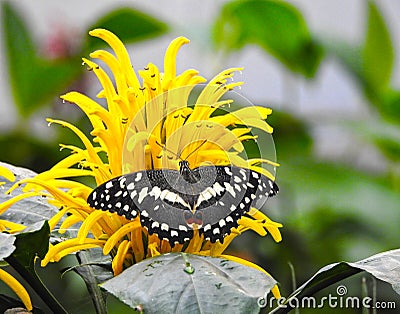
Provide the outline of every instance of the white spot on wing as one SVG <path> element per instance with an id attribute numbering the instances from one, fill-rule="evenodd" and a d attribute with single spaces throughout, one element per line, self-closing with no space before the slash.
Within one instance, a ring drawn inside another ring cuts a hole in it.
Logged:
<path id="1" fill-rule="evenodd" d="M 158 186 L 154 186 L 152 190 L 151 190 L 149 194 L 150 196 L 154 196 L 155 200 L 156 200 L 160 197 L 161 191 L 161 190 Z"/>
<path id="2" fill-rule="evenodd" d="M 137 183 L 140 179 L 141 181 L 142 175 L 142 173 L 140 172 L 138 173 L 137 174 L 135 178 L 135 180 Z"/>
<path id="3" fill-rule="evenodd" d="M 113 185 L 112 181 L 110 181 L 106 183 L 105 187 L 108 189 L 112 188 L 113 186 Z"/>
<path id="4" fill-rule="evenodd" d="M 238 183 L 242 182 L 241 178 L 238 176 L 234 176 L 234 182 Z"/>
<path id="5" fill-rule="evenodd" d="M 148 191 L 148 187 L 144 187 L 139 193 L 138 201 L 140 205 L 141 202 L 142 204 L 142 202 L 146 196 Z"/>
<path id="6" fill-rule="evenodd" d="M 224 169 L 226 173 L 227 174 L 231 176 L 232 174 L 230 167 L 225 167 Z"/>
<path id="7" fill-rule="evenodd" d="M 171 237 L 177 237 L 179 235 L 177 231 L 175 230 L 171 230 Z"/>
<path id="8" fill-rule="evenodd" d="M 225 220 L 228 222 L 234 222 L 233 218 L 230 216 L 228 216 L 228 218 L 227 216 Z"/>
<path id="9" fill-rule="evenodd" d="M 218 195 L 220 195 L 224 190 L 224 188 L 217 182 L 215 182 L 213 186 L 213 188 Z"/>
<path id="10" fill-rule="evenodd" d="M 167 230 L 169 230 L 169 226 L 165 223 L 162 223 L 161 226 L 161 230 L 169 231 Z"/>
<path id="11" fill-rule="evenodd" d="M 178 229 L 183 231 L 187 231 L 188 230 L 186 226 L 182 225 L 179 225 Z"/>
<path id="12" fill-rule="evenodd" d="M 219 226 L 222 227 L 226 225 L 226 223 L 224 219 L 221 219 L 219 222 Z"/>
<path id="13" fill-rule="evenodd" d="M 206 230 L 211 230 L 211 226 L 212 225 L 208 224 L 204 226 L 204 232 L 208 231 Z"/>
<path id="14" fill-rule="evenodd" d="M 224 182 L 225 189 L 234 197 L 236 197 L 236 194 L 232 186 L 232 185 L 227 182 Z"/>

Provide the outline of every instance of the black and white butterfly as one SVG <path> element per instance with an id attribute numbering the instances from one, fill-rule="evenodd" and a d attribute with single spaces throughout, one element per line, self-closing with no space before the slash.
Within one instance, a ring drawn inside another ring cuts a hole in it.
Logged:
<path id="1" fill-rule="evenodd" d="M 249 211 L 251 207 L 260 208 L 267 198 L 275 195 L 279 189 L 273 180 L 255 171 L 230 165 L 224 166 L 201 166 L 192 170 L 186 160 L 181 160 L 179 171 L 166 169 L 146 170 L 130 173 L 113 179 L 97 187 L 89 196 L 87 202 L 93 208 L 116 213 L 129 219 L 134 219 L 139 213 L 141 224 L 147 229 L 150 234 L 156 233 L 159 238 L 168 240 L 172 247 L 177 243 L 181 244 L 193 238 L 193 230 L 198 229 L 200 234 L 204 234 L 204 238 L 213 243 L 217 241 L 223 242 L 224 237 L 230 233 L 231 229 L 238 226 L 238 220 Z"/>

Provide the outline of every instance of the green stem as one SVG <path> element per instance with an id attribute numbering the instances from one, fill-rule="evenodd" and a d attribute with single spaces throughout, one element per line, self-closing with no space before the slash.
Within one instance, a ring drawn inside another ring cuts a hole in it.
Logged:
<path id="1" fill-rule="evenodd" d="M 293 309 L 294 307 L 290 305 L 290 300 L 296 298 L 299 302 L 305 297 L 309 297 L 331 285 L 351 276 L 363 271 L 362 269 L 351 268 L 339 274 L 317 283 L 314 285 L 302 291 L 304 285 L 300 287 L 295 291 L 285 300 L 284 305 L 287 307 L 278 307 L 273 310 L 268 313 L 270 314 L 282 314 L 287 313 Z"/>
<path id="2" fill-rule="evenodd" d="M 33 273 L 26 268 L 20 264 L 18 260 L 12 256 L 8 256 L 10 257 L 5 258 L 6 262 L 12 266 L 24 279 L 40 297 L 45 303 L 54 313 L 61 314 L 68 313 L 44 285 L 36 273 Z"/>
<path id="3" fill-rule="evenodd" d="M 107 314 L 107 306 L 106 301 L 105 294 L 101 291 L 95 276 L 90 265 L 90 260 L 88 252 L 83 250 L 77 254 L 77 258 L 82 267 L 86 267 L 88 272 L 91 274 L 87 277 L 82 276 L 83 279 L 86 285 L 93 302 L 97 314 Z"/>

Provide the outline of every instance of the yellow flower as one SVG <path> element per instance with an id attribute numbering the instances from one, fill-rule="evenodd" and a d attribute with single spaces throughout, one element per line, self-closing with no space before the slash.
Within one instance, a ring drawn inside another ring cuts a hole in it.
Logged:
<path id="1" fill-rule="evenodd" d="M 91 53 L 90 57 L 106 64 L 114 76 L 110 78 L 99 64 L 84 58 L 84 63 L 97 77 L 103 88 L 96 97 L 106 100 L 107 109 L 94 100 L 78 92 L 70 92 L 61 97 L 64 101 L 74 103 L 82 109 L 91 122 L 93 141 L 89 140 L 78 128 L 64 121 L 48 119 L 49 123 L 60 124 L 75 133 L 83 143 L 84 148 L 61 144 L 62 149 L 69 149 L 72 153 L 49 170 L 38 175 L 34 178 L 20 181 L 25 184 L 26 197 L 33 195 L 46 195 L 51 203 L 62 209 L 49 222 L 52 231 L 62 219 L 59 232 L 64 232 L 72 226 L 82 222 L 77 237 L 51 246 L 41 265 L 60 260 L 65 255 L 81 250 L 101 246 L 105 254 L 110 254 L 113 259 L 112 266 L 115 274 L 119 274 L 125 268 L 146 258 L 169 252 L 183 252 L 227 258 L 255 268 L 259 267 L 247 261 L 222 254 L 235 237 L 247 230 L 252 230 L 264 237 L 268 231 L 276 242 L 282 241 L 279 229 L 282 225 L 272 221 L 261 212 L 254 208 L 239 220 L 239 225 L 221 242 L 212 243 L 196 230 L 188 243 L 172 245 L 167 241 L 161 240 L 155 234 L 151 235 L 142 227 L 139 216 L 131 220 L 112 213 L 91 208 L 86 201 L 93 188 L 70 179 L 74 177 L 89 176 L 95 178 L 96 186 L 128 172 L 163 168 L 179 169 L 179 158 L 186 159 L 194 169 L 207 160 L 216 165 L 231 164 L 257 171 L 274 180 L 273 174 L 262 167 L 260 163 L 277 164 L 265 159 L 246 159 L 240 155 L 244 150 L 243 141 L 256 138 L 250 133 L 251 128 L 257 128 L 266 133 L 272 133 L 272 128 L 264 121 L 272 110 L 256 106 L 243 108 L 233 112 L 227 112 L 222 109 L 230 106 L 231 100 L 221 100 L 225 93 L 243 82 L 229 82 L 241 68 L 231 68 L 220 73 L 204 86 L 193 104 L 189 105 L 189 96 L 196 86 L 207 81 L 195 70 L 189 69 L 178 75 L 176 71 L 176 57 L 180 47 L 190 41 L 181 36 L 172 41 L 165 54 L 163 73 L 152 62 L 136 75 L 125 47 L 113 33 L 103 29 L 97 29 L 90 32 L 91 36 L 102 38 L 112 49 L 115 54 L 102 50 Z M 0 204 L 0 211 L 7 209 L 11 204 Z"/>

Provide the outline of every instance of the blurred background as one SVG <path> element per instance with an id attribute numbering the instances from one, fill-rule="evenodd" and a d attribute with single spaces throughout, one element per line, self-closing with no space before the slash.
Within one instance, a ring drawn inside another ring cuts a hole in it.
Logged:
<path id="1" fill-rule="evenodd" d="M 71 90 L 77 90 L 94 97 L 101 88 L 93 75 L 81 65 L 81 58 L 103 44 L 87 36 L 89 30 L 99 26 L 113 30 L 129 47 L 133 66 L 137 71 L 152 62 L 162 69 L 165 49 L 173 38 L 183 35 L 192 41 L 178 53 L 178 73 L 188 68 L 195 68 L 208 79 L 227 67 L 244 67 L 243 72 L 234 80 L 246 82 L 239 92 L 256 104 L 271 107 L 274 111 L 269 122 L 273 126 L 278 162 L 277 182 L 281 190 L 279 196 L 269 201 L 263 211 L 272 219 L 283 223 L 283 241 L 277 245 L 270 237 L 262 238 L 250 232 L 236 239 L 229 252 L 252 260 L 266 269 L 281 283 L 282 294 L 288 296 L 295 285 L 301 284 L 325 264 L 341 261 L 357 261 L 379 252 L 399 247 L 400 197 L 400 65 L 399 57 L 400 27 L 400 2 L 387 0 L 373 1 L 360 0 L 288 1 L 241 1 L 205 0 L 201 2 L 155 0 L 151 1 L 45 1 L 1 0 L 0 123 L 0 161 L 40 171 L 46 170 L 68 153 L 59 151 L 58 143 L 81 145 L 79 141 L 65 129 L 47 126 L 46 117 L 58 118 L 78 125 L 89 134 L 89 124 L 82 112 L 72 105 L 62 103 L 57 96 Z M 66 299 L 66 305 L 73 313 L 90 312 L 90 301 L 79 278 L 63 277 L 68 284 L 55 293 Z M 378 300 L 399 300 L 388 284 L 377 282 Z M 361 281 L 364 274 L 345 281 L 349 289 L 348 295 L 356 296 L 362 293 Z M 115 301 L 110 307 L 110 313 L 121 311 Z M 59 280 L 49 278 L 56 287 Z M 302 313 L 314 312 L 305 308 Z M 320 294 L 327 295 L 328 289 Z"/>

